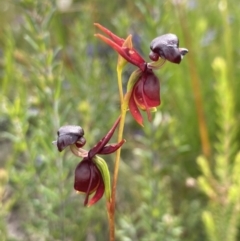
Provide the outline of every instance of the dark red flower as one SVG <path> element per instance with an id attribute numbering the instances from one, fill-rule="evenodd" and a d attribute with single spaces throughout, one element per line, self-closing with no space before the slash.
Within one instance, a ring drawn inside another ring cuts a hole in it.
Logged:
<path id="1" fill-rule="evenodd" d="M 90 206 L 94 204 L 99 200 L 100 200 L 107 188 L 108 198 L 110 198 L 110 179 L 108 170 L 107 165 L 103 159 L 96 155 L 103 155 L 112 153 L 122 146 L 125 140 L 120 141 L 119 143 L 113 144 L 108 144 L 108 143 L 117 127 L 121 118 L 119 117 L 107 134 L 92 148 L 88 152 L 82 148 L 86 141 L 83 137 L 84 132 L 82 128 L 78 126 L 65 126 L 60 128 L 58 132 L 58 139 L 53 143 L 56 143 L 60 152 L 63 149 L 67 146 L 70 146 L 71 151 L 76 155 L 83 158 L 81 162 L 77 166 L 75 170 L 74 189 L 79 192 L 87 194 L 83 205 Z M 94 193 L 93 197 L 89 201 L 89 196 Z"/>
<path id="2" fill-rule="evenodd" d="M 180 63 L 182 58 L 189 51 L 184 48 L 179 48 L 179 41 L 176 35 L 172 34 L 166 34 L 156 38 L 152 41 L 150 47 L 151 51 L 149 55 L 150 59 L 154 61 L 154 62 L 147 63 L 136 50 L 132 47 L 132 43 L 117 36 L 107 29 L 96 22 L 94 25 L 96 26 L 110 37 L 110 39 L 100 34 L 94 34 L 101 39 L 109 45 L 114 49 L 127 61 L 137 66 L 139 69 L 132 74 L 133 78 L 130 77 L 128 84 L 128 89 L 125 98 L 130 111 L 136 121 L 141 125 L 143 125 L 143 119 L 139 109 L 143 110 L 147 112 L 149 121 L 151 120 L 151 113 L 149 113 L 161 104 L 160 95 L 160 86 L 159 81 L 155 74 L 153 73 L 153 69 L 158 69 L 162 67 L 166 60 L 167 60 L 173 63 Z"/>

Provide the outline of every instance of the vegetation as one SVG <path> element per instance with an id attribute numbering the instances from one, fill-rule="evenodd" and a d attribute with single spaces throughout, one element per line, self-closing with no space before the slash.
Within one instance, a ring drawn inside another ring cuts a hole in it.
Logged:
<path id="1" fill-rule="evenodd" d="M 119 1 L 23 0 L 0 1 L 0 144 L 0 236 L 2 241 L 77 240 L 108 240 L 108 224 L 105 201 L 101 199 L 97 204 L 89 208 L 83 206 L 85 196 L 76 194 L 73 188 L 74 171 L 79 159 L 68 152 L 59 153 L 53 145 L 59 127 L 66 124 L 75 124 L 84 127 L 87 149 L 91 148 L 110 128 L 119 115 L 119 104 L 116 69 L 117 53 L 93 36 L 96 32 L 93 22 L 99 22 L 123 38 L 132 33 L 135 47 L 148 59 L 150 41 L 155 37 L 170 32 L 179 36 L 181 46 L 188 48 L 189 52 L 180 66 L 168 63 L 156 72 L 161 82 L 161 104 L 150 124 L 146 119 L 142 129 L 127 112 L 124 137 L 127 141 L 122 150 L 117 190 L 116 211 L 116 240 L 165 241 L 234 241 L 239 240 L 240 188 L 240 133 L 239 126 L 240 116 L 239 45 L 240 5 L 238 1 L 217 0 L 211 1 L 159 1 L 155 0 Z M 111 174 L 114 167 L 114 153 L 106 158 Z M 124 71 L 125 88 L 133 66 L 128 65 Z"/>

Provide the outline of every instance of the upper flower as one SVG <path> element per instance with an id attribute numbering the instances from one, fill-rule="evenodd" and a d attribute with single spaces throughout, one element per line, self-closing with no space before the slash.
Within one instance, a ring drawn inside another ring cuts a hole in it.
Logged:
<path id="1" fill-rule="evenodd" d="M 110 37 L 110 39 L 100 34 L 94 34 L 101 39 L 109 45 L 118 52 L 121 57 L 126 61 L 131 63 L 135 65 L 139 68 L 131 74 L 128 84 L 127 92 L 124 99 L 124 104 L 126 109 L 128 107 L 135 120 L 141 125 L 143 125 L 143 119 L 139 109 L 146 111 L 150 122 L 151 116 L 150 112 L 156 109 L 156 107 L 160 105 L 161 102 L 160 97 L 160 86 L 159 81 L 156 75 L 154 74 L 153 69 L 159 69 L 167 60 L 173 63 L 180 63 L 182 58 L 189 51 L 184 48 L 179 48 L 179 41 L 176 35 L 172 34 L 167 34 L 160 36 L 156 38 L 151 42 L 150 47 L 151 51 L 149 55 L 150 59 L 155 62 L 147 63 L 141 56 L 133 47 L 132 44 L 131 35 L 125 40 L 117 36 L 107 29 L 96 22 L 94 25 L 96 26 Z"/>
<path id="2" fill-rule="evenodd" d="M 125 140 L 120 141 L 119 143 L 113 144 L 108 144 L 108 143 L 112 136 L 120 121 L 120 116 L 110 130 L 94 147 L 87 151 L 82 148 L 86 142 L 83 136 L 84 133 L 81 127 L 77 126 L 71 126 L 71 128 L 68 126 L 61 127 L 58 132 L 58 138 L 56 142 L 59 150 L 60 151 L 69 145 L 71 150 L 76 156 L 84 158 L 77 166 L 75 170 L 74 189 L 79 192 L 87 194 L 83 205 L 91 206 L 103 197 L 104 191 L 109 202 L 110 198 L 110 177 L 107 165 L 104 159 L 100 158 L 97 154 L 109 154 L 114 152 L 124 144 Z M 89 196 L 94 193 L 93 197 L 89 201 Z"/>

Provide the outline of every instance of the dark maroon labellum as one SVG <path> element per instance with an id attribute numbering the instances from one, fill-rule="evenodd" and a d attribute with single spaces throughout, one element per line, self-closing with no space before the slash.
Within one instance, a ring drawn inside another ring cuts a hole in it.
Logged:
<path id="1" fill-rule="evenodd" d="M 149 56 L 151 60 L 156 61 L 157 57 L 157 56 L 167 60 L 173 63 L 175 63 L 179 64 L 186 53 L 188 53 L 188 50 L 184 48 L 179 48 L 179 41 L 176 35 L 174 34 L 166 34 L 161 36 L 154 39 L 153 40 L 150 45 L 151 52 L 150 52 Z"/>
<path id="2" fill-rule="evenodd" d="M 83 136 L 84 135 L 84 131 L 80 126 L 70 125 L 65 125 L 67 126 L 63 126 L 59 128 L 58 132 L 58 136 L 59 136 L 67 134 L 72 134 L 80 136 Z"/>
<path id="3" fill-rule="evenodd" d="M 59 151 L 61 152 L 63 149 L 70 145 L 75 144 L 79 147 L 83 147 L 86 142 L 85 138 L 83 137 L 84 133 L 84 130 L 79 126 L 67 125 L 69 126 L 64 126 L 59 128 L 58 133 L 57 146 Z"/>

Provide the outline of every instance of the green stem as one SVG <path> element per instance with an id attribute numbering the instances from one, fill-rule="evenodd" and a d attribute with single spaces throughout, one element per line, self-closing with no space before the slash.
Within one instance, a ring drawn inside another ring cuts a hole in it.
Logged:
<path id="1" fill-rule="evenodd" d="M 211 157 L 211 145 L 205 116 L 204 109 L 203 99 L 201 91 L 201 80 L 196 67 L 197 66 L 194 55 L 193 50 L 192 42 L 192 38 L 191 34 L 187 25 L 189 23 L 185 20 L 187 19 L 185 8 L 182 6 L 183 7 L 177 9 L 180 25 L 182 27 L 183 35 L 186 44 L 191 51 L 189 51 L 187 59 L 189 66 L 190 77 L 193 91 L 196 110 L 198 121 L 199 131 L 201 142 L 203 155 L 207 157 Z"/>
<path id="2" fill-rule="evenodd" d="M 121 148 L 119 148 L 116 152 L 115 163 L 113 180 L 112 189 L 112 194 L 111 199 L 109 203 L 107 203 L 108 216 L 109 224 L 109 233 L 110 241 L 115 241 L 115 213 L 116 193 L 117 182 L 118 176 L 119 166 L 120 162 Z M 126 114 L 126 108 L 123 108 L 123 99 L 122 80 L 122 67 L 118 65 L 117 68 L 117 74 L 119 91 L 121 106 L 121 117 L 119 125 L 118 134 L 118 142 L 120 142 L 123 138 L 123 133 L 125 120 Z"/>
<path id="3" fill-rule="evenodd" d="M 122 81 L 122 72 L 123 68 L 122 66 L 118 64 L 117 67 L 117 78 L 118 82 L 119 94 L 121 106 L 122 106 L 123 102 L 123 96 Z M 121 111 L 122 113 L 122 110 Z"/>

